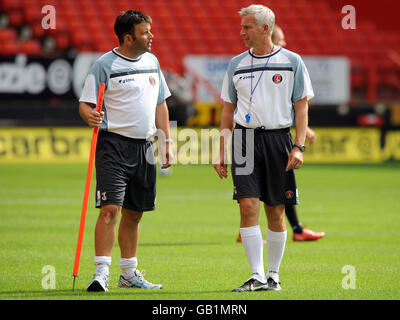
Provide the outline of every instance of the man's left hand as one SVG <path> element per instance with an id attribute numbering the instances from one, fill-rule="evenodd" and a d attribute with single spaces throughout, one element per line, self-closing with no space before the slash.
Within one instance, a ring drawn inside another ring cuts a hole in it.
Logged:
<path id="1" fill-rule="evenodd" d="M 162 150 L 162 154 L 161 161 L 162 159 L 162 164 L 161 168 L 163 169 L 167 168 L 171 166 L 174 158 L 171 148 L 169 141 L 168 143 L 167 141 L 161 149 L 164 149 Z"/>
<path id="2" fill-rule="evenodd" d="M 286 168 L 286 172 L 287 172 L 293 169 L 300 169 L 303 163 L 303 152 L 301 151 L 296 147 L 294 147 L 291 151 Z"/>

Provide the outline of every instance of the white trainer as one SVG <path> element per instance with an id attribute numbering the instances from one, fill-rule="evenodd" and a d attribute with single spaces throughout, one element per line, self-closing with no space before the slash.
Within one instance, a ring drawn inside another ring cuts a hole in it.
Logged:
<path id="1" fill-rule="evenodd" d="M 144 278 L 140 271 L 136 269 L 135 272 L 134 276 L 133 276 L 129 279 L 125 279 L 121 274 L 119 281 L 119 288 L 133 288 L 152 289 L 162 289 L 162 285 L 160 284 L 155 284 L 151 283 L 144 279 Z"/>
<path id="2" fill-rule="evenodd" d="M 88 285 L 87 291 L 90 292 L 95 292 L 108 291 L 109 280 L 109 276 L 106 274 L 94 274 L 94 278 L 93 279 Z"/>

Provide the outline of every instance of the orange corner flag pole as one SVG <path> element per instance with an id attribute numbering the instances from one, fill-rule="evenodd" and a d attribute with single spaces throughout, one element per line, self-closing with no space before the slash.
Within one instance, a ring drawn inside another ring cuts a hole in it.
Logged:
<path id="1" fill-rule="evenodd" d="M 73 287 L 72 289 L 74 292 L 75 280 L 78 275 L 79 266 L 83 239 L 86 217 L 89 196 L 94 162 L 96 148 L 99 128 L 97 125 L 93 130 L 89 159 L 84 196 L 80 224 L 77 246 L 73 274 Z M 101 83 L 99 89 L 96 111 L 100 113 L 102 109 L 103 99 L 105 87 L 105 83 Z"/>

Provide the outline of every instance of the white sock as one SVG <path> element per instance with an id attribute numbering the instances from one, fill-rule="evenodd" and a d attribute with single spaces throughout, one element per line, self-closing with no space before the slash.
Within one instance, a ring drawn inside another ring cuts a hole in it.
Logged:
<path id="1" fill-rule="evenodd" d="M 266 235 L 267 243 L 268 267 L 267 278 L 272 277 L 275 281 L 279 282 L 279 270 L 281 262 L 283 257 L 285 246 L 287 235 L 287 231 L 281 232 L 274 232 L 268 229 L 267 230 L 267 237 Z"/>
<path id="2" fill-rule="evenodd" d="M 259 225 L 251 227 L 245 228 L 240 228 L 240 232 L 242 239 L 242 243 L 244 247 L 246 254 L 252 270 L 253 275 L 258 274 L 260 281 L 265 281 L 264 275 L 263 254 L 263 241 L 261 231 Z"/>
<path id="3" fill-rule="evenodd" d="M 96 274 L 104 274 L 109 275 L 109 268 L 111 264 L 111 257 L 107 256 L 95 256 L 94 258 L 94 262 L 96 266 Z"/>
<path id="4" fill-rule="evenodd" d="M 122 271 L 122 274 L 125 279 L 130 279 L 135 273 L 138 263 L 137 257 L 133 257 L 131 258 L 121 258 L 120 261 L 120 267 Z"/>

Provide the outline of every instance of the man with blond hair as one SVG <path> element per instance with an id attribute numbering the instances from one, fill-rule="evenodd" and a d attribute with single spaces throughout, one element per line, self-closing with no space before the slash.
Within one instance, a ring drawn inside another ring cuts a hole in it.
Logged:
<path id="1" fill-rule="evenodd" d="M 299 220 L 297 212 L 296 205 L 286 204 L 285 207 L 285 213 L 288 219 L 293 231 L 293 236 L 292 234 L 293 241 L 315 241 L 325 236 L 325 232 L 317 232 L 307 228 L 303 227 Z M 273 30 L 271 38 L 273 43 L 282 47 L 284 47 L 287 45 L 284 33 L 281 27 L 275 24 Z M 314 131 L 309 127 L 307 126 L 306 137 L 310 145 L 314 143 L 317 137 Z M 239 234 L 237 238 L 237 242 L 243 242 L 239 231 Z M 263 242 L 266 243 L 266 241 Z"/>
<path id="2" fill-rule="evenodd" d="M 307 69 L 299 55 L 274 44 L 271 37 L 275 22 L 275 14 L 268 8 L 261 5 L 252 5 L 239 11 L 242 18 L 240 34 L 249 50 L 235 57 L 231 60 L 223 82 L 221 97 L 224 103 L 221 121 L 220 160 L 213 166 L 221 179 L 227 177 L 227 139 L 223 133 L 227 131 L 233 132 L 232 145 L 232 164 L 231 169 L 234 186 L 234 199 L 240 203 L 240 232 L 245 252 L 252 271 L 252 276 L 241 286 L 232 291 L 238 292 L 264 290 L 281 290 L 279 278 L 279 270 L 284 252 L 287 234 L 285 223 L 284 208 L 285 204 L 298 204 L 298 195 L 294 169 L 299 169 L 303 163 L 303 156 L 308 120 L 308 100 L 314 96 Z M 263 243 L 259 221 L 260 199 L 263 203 L 268 222 L 267 234 L 268 270 L 264 273 L 263 250 Z M 293 105 L 295 113 L 296 136 L 294 143 L 290 131 L 293 121 Z"/>

